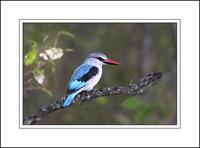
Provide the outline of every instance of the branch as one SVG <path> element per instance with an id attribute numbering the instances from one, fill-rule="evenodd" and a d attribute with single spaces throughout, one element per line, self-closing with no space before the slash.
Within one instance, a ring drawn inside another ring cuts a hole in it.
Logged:
<path id="1" fill-rule="evenodd" d="M 131 95 L 133 96 L 138 95 L 142 95 L 143 93 L 143 88 L 149 85 L 154 84 L 155 84 L 156 81 L 162 77 L 162 72 L 156 72 L 154 71 L 146 75 L 137 82 L 138 83 L 132 84 L 132 83 L 125 87 L 120 86 L 116 87 L 110 87 L 98 89 L 99 90 L 95 89 L 93 90 L 88 92 L 84 92 L 77 95 L 69 107 L 75 104 L 81 104 L 84 102 L 90 101 L 99 97 L 105 96 L 118 95 Z M 58 110 L 63 109 L 63 102 L 67 95 L 60 99 L 59 99 L 53 103 L 48 105 L 44 106 L 37 111 L 31 115 L 26 117 L 25 118 L 23 122 L 24 125 L 30 125 L 35 123 L 39 121 L 43 118 L 52 113 Z"/>

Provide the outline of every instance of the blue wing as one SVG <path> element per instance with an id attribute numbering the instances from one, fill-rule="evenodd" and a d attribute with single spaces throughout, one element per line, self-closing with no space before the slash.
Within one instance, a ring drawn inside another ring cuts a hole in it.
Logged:
<path id="1" fill-rule="evenodd" d="M 77 80 L 79 79 L 84 75 L 87 73 L 88 73 L 92 66 L 91 65 L 83 64 L 79 66 L 74 72 L 71 77 L 69 84 L 67 85 L 68 89 L 68 90 L 73 92 L 80 89 L 85 86 L 86 86 L 86 83 L 82 81 Z"/>

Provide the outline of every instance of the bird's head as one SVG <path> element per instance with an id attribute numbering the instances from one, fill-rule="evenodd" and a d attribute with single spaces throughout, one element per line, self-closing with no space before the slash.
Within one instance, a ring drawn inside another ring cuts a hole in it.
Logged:
<path id="1" fill-rule="evenodd" d="M 86 62 L 93 65 L 108 65 L 106 64 L 113 65 L 119 65 L 120 63 L 111 59 L 107 58 L 108 57 L 104 54 L 100 52 L 94 52 L 90 54 L 89 54 L 86 59 L 85 62 Z"/>

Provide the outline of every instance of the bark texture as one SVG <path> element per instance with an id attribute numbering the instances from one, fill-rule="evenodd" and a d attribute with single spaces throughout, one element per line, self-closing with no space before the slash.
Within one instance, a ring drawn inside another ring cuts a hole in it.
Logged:
<path id="1" fill-rule="evenodd" d="M 69 107 L 70 107 L 75 104 L 81 104 L 84 102 L 90 101 L 97 98 L 104 96 L 119 95 L 131 95 L 133 96 L 138 95 L 142 95 L 143 93 L 143 88 L 152 84 L 155 84 L 157 80 L 159 80 L 162 76 L 162 72 L 158 72 L 154 71 L 146 75 L 137 82 L 128 84 L 128 86 L 124 86 L 108 87 L 99 89 L 95 89 L 89 92 L 83 92 L 77 95 Z M 30 125 L 35 123 L 41 120 L 48 115 L 58 110 L 63 109 L 63 102 L 67 95 L 63 97 L 48 105 L 42 107 L 31 115 L 24 118 L 23 124 L 26 125 Z"/>

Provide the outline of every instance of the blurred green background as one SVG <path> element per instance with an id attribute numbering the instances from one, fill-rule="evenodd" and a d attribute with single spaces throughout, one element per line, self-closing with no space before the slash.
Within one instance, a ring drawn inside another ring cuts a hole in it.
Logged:
<path id="1" fill-rule="evenodd" d="M 41 107 L 50 103 L 64 96 L 66 91 L 66 85 L 76 67 L 82 63 L 87 55 L 94 51 L 100 51 L 104 53 L 109 57 L 120 62 L 121 66 L 104 66 L 104 70 L 102 78 L 95 88 L 100 88 L 110 86 L 126 86 L 130 83 L 131 79 L 135 82 L 144 75 L 154 70 L 163 71 L 163 77 L 156 85 L 146 88 L 143 96 L 114 96 L 102 97 L 92 101 L 79 105 L 75 105 L 65 110 L 61 110 L 53 113 L 36 124 L 57 125 L 65 124 L 72 125 L 96 124 L 127 125 L 164 125 L 162 124 L 172 125 L 177 124 L 177 51 L 177 23 L 24 23 L 23 26 L 23 115 L 24 117 L 31 114 Z"/>

